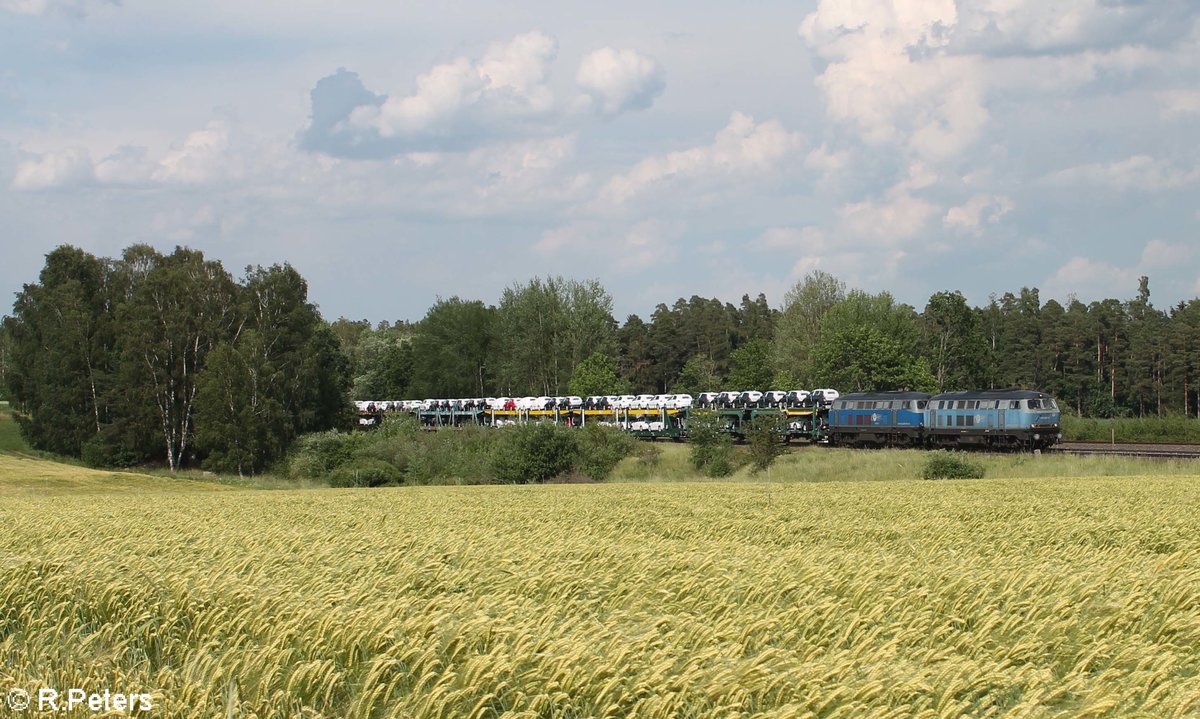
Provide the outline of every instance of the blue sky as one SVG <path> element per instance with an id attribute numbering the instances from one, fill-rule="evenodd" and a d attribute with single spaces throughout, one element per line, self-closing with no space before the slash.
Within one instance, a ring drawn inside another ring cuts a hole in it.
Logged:
<path id="1" fill-rule="evenodd" d="M 199 247 L 238 275 L 245 265 L 290 261 L 310 280 L 310 295 L 328 318 L 419 319 L 438 295 L 495 300 L 506 285 L 544 274 L 599 278 L 613 295 L 618 318 L 693 294 L 729 299 L 763 291 L 777 307 L 790 286 L 812 269 L 826 269 L 857 288 L 888 291 L 920 309 L 935 290 L 958 289 L 978 305 L 994 294 L 1036 285 L 1045 299 L 1132 297 L 1140 274 L 1150 275 L 1153 302 L 1163 307 L 1200 294 L 1200 12 L 1192 1 L 1122 2 L 1115 0 L 841 0 L 731 3 L 527 2 L 516 9 L 485 3 L 316 2 L 0 0 L 0 210 L 4 217 L 0 294 L 7 298 L 36 277 L 46 252 L 64 242 L 110 257 L 133 242 Z"/>

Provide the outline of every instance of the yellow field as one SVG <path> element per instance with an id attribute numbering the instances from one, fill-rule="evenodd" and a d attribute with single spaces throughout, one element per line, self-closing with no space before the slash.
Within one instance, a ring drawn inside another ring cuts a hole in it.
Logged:
<path id="1" fill-rule="evenodd" d="M 155 717 L 641 717 L 720 716 L 871 717 L 1180 717 L 1200 715 L 1200 485 L 1197 477 L 1119 479 L 781 484 L 641 484 L 256 492 L 202 490 L 203 484 L 157 479 L 153 491 L 68 494 L 8 493 L 0 508 L 0 693 L 8 686 L 154 694 Z M 0 485 L 11 481 L 14 464 L 3 465 Z"/>

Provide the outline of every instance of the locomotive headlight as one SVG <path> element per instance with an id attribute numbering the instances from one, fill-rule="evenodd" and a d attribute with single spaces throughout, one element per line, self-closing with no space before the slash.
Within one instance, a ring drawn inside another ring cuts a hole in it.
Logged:
<path id="1" fill-rule="evenodd" d="M 1035 433 L 1033 436 L 1033 438 L 1035 441 L 1040 440 L 1040 434 Z"/>

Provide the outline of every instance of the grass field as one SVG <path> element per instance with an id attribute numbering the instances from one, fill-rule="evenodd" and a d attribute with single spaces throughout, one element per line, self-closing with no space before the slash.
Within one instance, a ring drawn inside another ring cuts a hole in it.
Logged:
<path id="1" fill-rule="evenodd" d="M 668 483 L 254 492 L 155 478 L 144 492 L 94 491 L 109 480 L 91 476 L 89 493 L 13 491 L 0 504 L 0 685 L 154 693 L 155 717 L 728 717 L 1183 717 L 1200 715 L 1200 477 L 773 483 Z M 0 486 L 36 468 L 7 464 L 0 468 Z"/>

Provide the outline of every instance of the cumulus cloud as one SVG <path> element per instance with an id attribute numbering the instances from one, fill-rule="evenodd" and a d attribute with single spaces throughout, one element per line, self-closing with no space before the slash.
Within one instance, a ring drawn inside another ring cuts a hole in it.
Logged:
<path id="1" fill-rule="evenodd" d="M 557 54 L 557 42 L 551 37 L 537 31 L 514 37 L 509 43 L 493 45 L 482 58 L 474 60 L 463 57 L 436 66 L 416 78 L 414 92 L 401 96 L 384 96 L 368 91 L 356 74 L 343 69 L 319 81 L 312 91 L 312 114 L 309 125 L 299 136 L 303 148 L 348 157 L 382 157 L 406 152 L 469 148 L 481 144 L 481 139 L 501 134 L 515 126 L 549 116 L 555 110 L 555 98 L 548 84 L 550 67 Z"/>
<path id="2" fill-rule="evenodd" d="M 964 204 L 949 209 L 943 217 L 943 224 L 948 228 L 977 235 L 981 234 L 984 224 L 996 224 L 1006 214 L 1014 209 L 1014 202 L 1007 196 L 980 193 L 973 196 Z"/>
<path id="3" fill-rule="evenodd" d="M 1194 169 L 1186 170 L 1176 167 L 1167 161 L 1144 155 L 1137 155 L 1124 160 L 1112 163 L 1096 163 L 1081 165 L 1056 172 L 1044 178 L 1044 182 L 1054 185 L 1090 185 L 1108 188 L 1120 192 L 1131 191 L 1155 192 L 1177 188 L 1200 179 L 1200 170 Z"/>
<path id="4" fill-rule="evenodd" d="M 83 148 L 70 148 L 33 155 L 18 165 L 11 186 L 19 190 L 41 190 L 89 185 L 108 186 L 134 186 L 156 184 L 206 184 L 236 176 L 239 170 L 239 160 L 229 152 L 229 130 L 223 121 L 213 121 L 204 128 L 191 133 L 156 160 L 150 158 L 146 147 L 124 146 L 94 163 L 90 152 Z"/>
<path id="5" fill-rule="evenodd" d="M 576 81 L 593 107 L 600 113 L 611 116 L 629 111 L 649 108 L 665 88 L 664 73 L 654 60 L 631 49 L 617 49 L 605 47 L 588 54 L 582 60 L 576 76 Z"/>
<path id="6" fill-rule="evenodd" d="M 348 157 L 371 157 L 380 154 L 380 138 L 353 131 L 345 121 L 352 112 L 361 107 L 379 107 L 387 98 L 371 92 L 365 87 L 358 74 L 339 67 L 336 73 L 319 80 L 310 93 L 311 113 L 309 125 L 298 137 L 300 147 L 307 150 Z"/>
<path id="7" fill-rule="evenodd" d="M 92 182 L 95 178 L 90 155 L 85 148 L 69 148 L 63 150 L 44 153 L 23 161 L 17 167 L 11 187 L 20 190 L 43 190 L 57 188 L 77 187 Z"/>
<path id="8" fill-rule="evenodd" d="M 202 184 L 236 173 L 236 168 L 231 162 L 232 158 L 226 153 L 229 147 L 229 130 L 223 122 L 213 121 L 206 128 L 190 133 L 179 146 L 172 148 L 160 161 L 151 177 L 154 181 L 188 184 Z"/>
<path id="9" fill-rule="evenodd" d="M 1197 252 L 1196 248 L 1180 243 L 1171 243 L 1158 239 L 1148 242 L 1142 253 L 1139 265 L 1142 270 L 1161 269 L 1168 269 L 1190 261 L 1195 257 Z"/>
<path id="10" fill-rule="evenodd" d="M 621 204 L 658 186 L 673 182 L 682 182 L 770 172 L 805 146 L 801 134 L 787 131 L 778 121 L 772 120 L 756 123 L 752 117 L 735 111 L 726 127 L 717 133 L 713 143 L 642 160 L 627 173 L 613 177 L 605 188 L 604 199 L 615 204 Z"/>
<path id="11" fill-rule="evenodd" d="M 946 52 L 958 15 L 954 0 L 923 2 L 880 0 L 848 3 L 837 0 L 822 0 L 817 10 L 806 17 L 799 31 L 802 38 L 828 64 L 815 82 L 826 98 L 827 110 L 833 119 L 853 125 L 868 144 L 900 143 L 924 159 L 946 159 L 976 141 L 987 120 L 978 59 Z"/>
<path id="12" fill-rule="evenodd" d="M 1013 93 L 1058 93 L 1092 83 L 1108 71 L 1127 74 L 1162 63 L 1170 54 L 1153 49 L 1182 38 L 1192 23 L 1192 12 L 1184 0 L 1152 4 L 1101 0 L 983 0 L 961 4 L 950 0 L 822 0 L 800 25 L 799 35 L 824 65 L 816 80 L 831 118 L 854 129 L 862 141 L 873 146 L 891 145 L 905 153 L 930 162 L 954 160 L 980 140 L 991 118 L 990 99 L 998 91 Z"/>
<path id="13" fill-rule="evenodd" d="M 870 200 L 844 205 L 838 212 L 843 230 L 851 236 L 876 244 L 887 246 L 899 245 L 920 233 L 926 226 L 929 220 L 938 210 L 935 205 L 910 193 L 907 188 L 893 187 L 881 200 Z"/>

